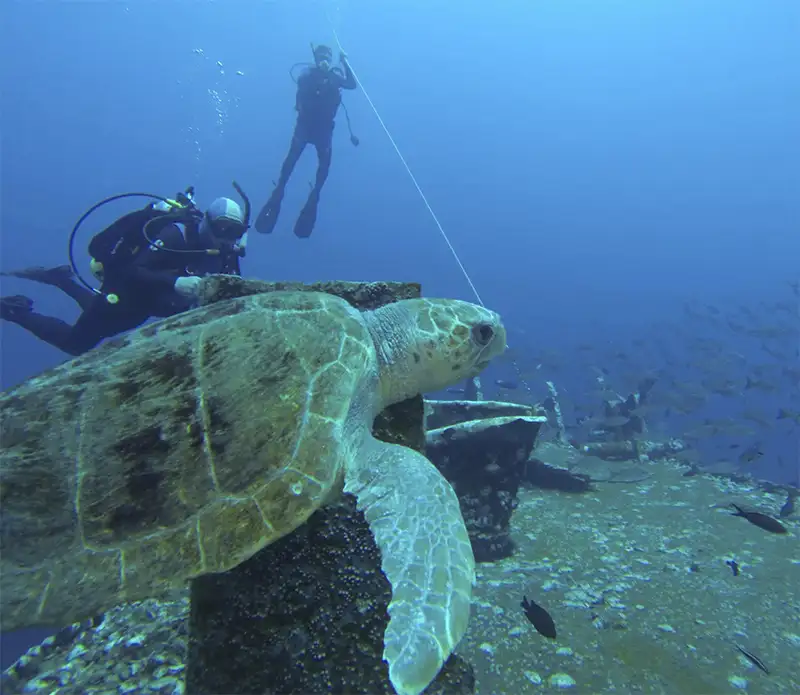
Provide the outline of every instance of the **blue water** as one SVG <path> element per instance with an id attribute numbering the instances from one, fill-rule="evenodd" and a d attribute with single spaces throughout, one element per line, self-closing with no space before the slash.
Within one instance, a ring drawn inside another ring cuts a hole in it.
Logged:
<path id="1" fill-rule="evenodd" d="M 260 207 L 268 196 L 289 142 L 295 116 L 291 64 L 310 60 L 309 41 L 334 44 L 335 28 L 355 69 L 486 303 L 505 316 L 519 364 L 495 366 L 494 376 L 506 377 L 540 362 L 533 354 L 548 349 L 563 357 L 560 367 L 544 365 L 529 380 L 536 396 L 545 396 L 544 379 L 556 378 L 573 401 L 592 380 L 591 364 L 606 365 L 609 351 L 628 349 L 627 371 L 658 369 L 689 379 L 697 358 L 692 337 L 716 328 L 689 322 L 682 310 L 686 301 L 726 308 L 792 299 L 786 282 L 798 277 L 800 205 L 800 4 L 794 0 L 722 0 L 431 2 L 322 1 L 234 2 L 6 3 L 0 34 L 2 94 L 1 269 L 65 263 L 67 233 L 85 209 L 106 195 L 138 189 L 169 196 L 193 183 L 201 203 L 229 194 L 234 177 Z M 340 111 L 331 174 L 324 191 L 314 236 L 300 241 L 291 232 L 316 164 L 310 147 L 292 178 L 275 234 L 252 234 L 244 274 L 265 279 L 414 280 L 422 283 L 425 294 L 475 298 L 363 92 L 344 94 L 360 147 L 351 146 Z M 7 388 L 64 360 L 63 355 L 10 324 L 2 324 L 2 387 Z M 53 289 L 4 278 L 2 294 L 28 293 L 42 311 L 73 319 L 78 309 Z M 778 456 L 797 466 L 797 429 L 764 435 L 770 454 L 760 466 L 778 477 Z M 43 634 L 3 636 L 3 667 Z M 93 231 L 129 209 L 121 204 L 93 217 L 77 246 L 81 252 Z M 748 362 L 765 362 L 755 342 L 716 333 L 725 346 L 733 340 Z M 747 394 L 753 406 L 773 412 L 785 395 Z M 730 399 L 705 416 L 727 415 Z M 651 341 L 637 354 L 636 339 Z"/>

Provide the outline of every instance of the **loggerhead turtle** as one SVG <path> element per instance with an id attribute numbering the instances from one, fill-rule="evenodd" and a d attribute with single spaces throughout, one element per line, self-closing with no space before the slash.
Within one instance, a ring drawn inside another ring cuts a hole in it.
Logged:
<path id="1" fill-rule="evenodd" d="M 309 292 L 274 292 L 221 301 L 151 325 L 30 380 L 0 396 L 0 562 L 0 620 L 4 631 L 37 624 L 63 625 L 98 613 L 120 602 L 167 595 L 193 577 L 232 568 L 302 524 L 331 495 L 343 490 L 356 496 L 382 554 L 382 568 L 393 589 L 383 651 L 396 692 L 419 694 L 434 678 L 465 632 L 474 580 L 474 558 L 457 499 L 450 485 L 422 453 L 378 440 L 371 435 L 372 420 L 384 407 L 422 392 L 440 389 L 477 373 L 505 349 L 505 331 L 498 314 L 466 302 L 443 299 L 407 299 L 364 314 L 334 295 Z"/>

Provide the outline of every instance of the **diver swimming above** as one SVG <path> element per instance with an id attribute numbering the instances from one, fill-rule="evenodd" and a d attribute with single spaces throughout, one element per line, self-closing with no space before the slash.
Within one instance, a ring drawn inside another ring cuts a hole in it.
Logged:
<path id="1" fill-rule="evenodd" d="M 341 70 L 332 66 L 332 50 L 325 45 L 313 47 L 314 65 L 307 68 L 297 80 L 296 104 L 297 118 L 289 150 L 281 168 L 279 179 L 268 201 L 259 214 L 254 226 L 258 232 L 266 234 L 272 232 L 279 216 L 286 185 L 301 155 L 308 144 L 314 145 L 318 158 L 315 183 L 295 224 L 294 232 L 298 237 L 306 238 L 311 235 L 316 219 L 320 192 L 328 176 L 332 154 L 332 141 L 336 115 L 341 102 L 341 89 L 353 90 L 358 86 L 344 53 L 340 53 Z M 359 140 L 351 133 L 351 142 L 356 146 Z"/>
<path id="2" fill-rule="evenodd" d="M 249 214 L 249 205 L 245 197 L 245 213 L 234 200 L 218 197 L 204 213 L 194 206 L 190 191 L 177 197 L 179 201 L 164 199 L 127 214 L 93 237 L 89 245 L 92 274 L 102 283 L 99 290 L 93 289 L 68 265 L 51 268 L 35 267 L 1 274 L 35 281 L 56 287 L 76 301 L 83 312 L 73 326 L 60 319 L 35 312 L 31 298 L 21 295 L 0 298 L 0 318 L 17 324 L 40 339 L 73 356 L 86 352 L 105 339 L 138 327 L 151 317 L 166 317 L 191 309 L 195 303 L 201 277 L 213 273 L 240 275 L 240 259 L 245 252 Z M 72 232 L 72 240 L 85 215 Z"/>

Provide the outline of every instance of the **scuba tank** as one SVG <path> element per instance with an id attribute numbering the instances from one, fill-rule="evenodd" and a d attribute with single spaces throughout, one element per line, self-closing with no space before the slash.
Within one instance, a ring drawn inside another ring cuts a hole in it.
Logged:
<path id="1" fill-rule="evenodd" d="M 75 235 L 80 226 L 90 214 L 100 207 L 115 200 L 128 197 L 146 197 L 155 199 L 155 203 L 150 203 L 145 207 L 122 216 L 98 233 L 93 236 L 88 246 L 88 252 L 94 262 L 104 264 L 123 264 L 130 261 L 151 242 L 146 231 L 152 230 L 152 224 L 161 217 L 164 225 L 175 221 L 190 222 L 194 219 L 202 219 L 202 214 L 194 205 L 194 188 L 189 186 L 184 193 L 179 193 L 174 200 L 143 193 L 125 193 L 107 198 L 94 206 L 82 216 L 74 228 L 69 241 L 70 260 L 73 261 L 73 246 Z"/>
<path id="2" fill-rule="evenodd" d="M 194 186 L 189 187 L 172 199 L 149 193 L 130 192 L 111 196 L 97 203 L 84 213 L 74 226 L 70 234 L 68 244 L 69 261 L 76 278 L 86 287 L 96 294 L 104 294 L 84 279 L 77 267 L 74 254 L 74 242 L 78 231 L 87 218 L 100 207 L 117 200 L 130 197 L 144 197 L 154 200 L 144 208 L 126 214 L 92 237 L 88 247 L 92 274 L 102 282 L 107 270 L 123 266 L 133 261 L 139 253 L 148 246 L 161 250 L 187 254 L 220 254 L 218 249 L 187 250 L 166 248 L 153 241 L 162 227 L 174 223 L 180 223 L 195 229 L 204 216 L 194 201 Z M 244 201 L 244 231 L 250 227 L 251 202 L 239 185 L 234 181 L 233 186 Z M 105 294 L 108 303 L 116 304 L 119 300 L 116 294 Z"/>
<path id="3" fill-rule="evenodd" d="M 107 266 L 114 264 L 119 264 L 123 265 L 135 258 L 141 250 L 147 246 L 143 230 L 147 224 L 152 236 L 157 236 L 157 230 L 152 229 L 152 224 L 160 217 L 165 225 L 171 223 L 173 219 L 168 210 L 159 209 L 153 204 L 149 204 L 144 208 L 127 214 L 117 220 L 100 232 L 93 236 L 88 246 L 88 252 L 93 260 Z"/>

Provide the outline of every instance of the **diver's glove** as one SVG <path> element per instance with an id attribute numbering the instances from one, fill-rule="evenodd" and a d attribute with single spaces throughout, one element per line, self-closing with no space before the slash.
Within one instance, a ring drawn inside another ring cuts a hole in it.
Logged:
<path id="1" fill-rule="evenodd" d="M 198 299 L 201 278 L 196 276 L 190 276 L 188 277 L 181 277 L 177 278 L 174 284 L 174 290 L 180 295 L 188 299 Z"/>
<path id="2" fill-rule="evenodd" d="M 238 256 L 243 258 L 246 254 L 246 249 L 248 237 L 248 232 L 245 232 L 233 245 L 233 252 Z"/>

